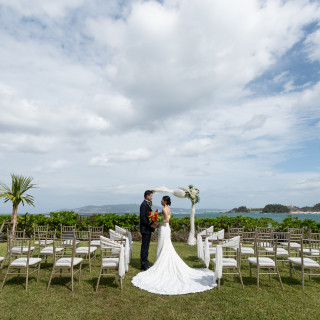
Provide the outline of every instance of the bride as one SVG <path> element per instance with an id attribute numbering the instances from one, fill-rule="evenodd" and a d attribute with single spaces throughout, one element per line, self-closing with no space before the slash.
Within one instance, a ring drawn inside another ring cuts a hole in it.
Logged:
<path id="1" fill-rule="evenodd" d="M 197 269 L 191 268 L 186 264 L 184 262 L 176 252 L 171 241 L 171 230 L 169 224 L 171 213 L 169 206 L 171 205 L 171 200 L 169 196 L 163 196 L 161 203 L 164 208 L 162 209 L 163 223 L 160 224 L 159 231 L 157 253 L 157 259 L 153 266 L 147 270 L 136 275 L 132 280 L 133 285 L 152 293 L 167 295 L 174 295 L 201 292 L 216 287 L 216 284 L 214 280 L 214 273 L 207 269 Z"/>

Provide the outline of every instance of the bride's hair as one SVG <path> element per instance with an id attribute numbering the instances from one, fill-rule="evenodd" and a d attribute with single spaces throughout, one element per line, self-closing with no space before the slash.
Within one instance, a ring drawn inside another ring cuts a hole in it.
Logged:
<path id="1" fill-rule="evenodd" d="M 162 200 L 165 201 L 168 206 L 172 205 L 171 204 L 171 200 L 169 196 L 163 196 Z"/>

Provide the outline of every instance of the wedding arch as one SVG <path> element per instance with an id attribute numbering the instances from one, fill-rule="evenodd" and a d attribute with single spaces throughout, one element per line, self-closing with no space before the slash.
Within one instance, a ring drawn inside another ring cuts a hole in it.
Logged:
<path id="1" fill-rule="evenodd" d="M 187 243 L 189 244 L 187 245 L 194 245 L 196 244 L 195 231 L 195 226 L 194 222 L 195 214 L 195 204 L 199 202 L 200 198 L 199 197 L 199 190 L 190 184 L 188 188 L 181 189 L 181 188 L 173 190 L 163 187 L 152 189 L 153 192 L 157 192 L 170 193 L 179 198 L 189 198 L 191 202 L 190 221 L 190 231 Z"/>

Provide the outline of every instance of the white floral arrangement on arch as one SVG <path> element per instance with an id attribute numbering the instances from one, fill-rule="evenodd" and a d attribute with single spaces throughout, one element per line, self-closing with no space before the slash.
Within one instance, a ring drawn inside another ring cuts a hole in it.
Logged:
<path id="1" fill-rule="evenodd" d="M 185 197 L 189 198 L 191 200 L 192 204 L 195 204 L 199 202 L 200 200 L 199 193 L 199 189 L 195 188 L 193 185 L 189 185 L 189 187 L 187 188 L 181 188 L 185 193 Z"/>

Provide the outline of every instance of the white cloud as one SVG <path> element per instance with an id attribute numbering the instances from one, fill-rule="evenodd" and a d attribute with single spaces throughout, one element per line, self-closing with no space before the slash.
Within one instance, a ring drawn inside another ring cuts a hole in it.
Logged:
<path id="1" fill-rule="evenodd" d="M 143 148 L 139 148 L 134 150 L 129 150 L 122 152 L 116 151 L 109 154 L 103 154 L 100 156 L 92 158 L 89 163 L 93 166 L 110 166 L 114 165 L 118 162 L 144 161 L 150 159 L 151 155 L 150 151 L 147 149 Z"/>
<path id="2" fill-rule="evenodd" d="M 303 190 L 308 190 L 313 192 L 316 190 L 320 191 L 320 176 L 316 176 L 316 177 L 308 179 L 304 179 L 304 180 L 298 182 L 294 187 L 294 189 Z"/>
<path id="3" fill-rule="evenodd" d="M 0 136 L 1 178 L 13 171 L 33 174 L 42 186 L 41 200 L 61 207 L 98 202 L 102 204 L 119 201 L 136 202 L 137 195 L 142 195 L 146 187 L 163 185 L 174 188 L 192 183 L 201 189 L 201 206 L 236 207 L 236 202 L 249 197 L 253 207 L 271 201 L 304 202 L 317 198 L 315 193 L 307 193 L 306 189 L 289 187 L 310 180 L 316 174 L 301 168 L 299 173 L 281 172 L 277 166 L 300 152 L 304 144 L 319 138 L 319 120 L 320 83 L 313 79 L 303 81 L 304 85 L 297 85 L 288 61 L 286 68 L 274 73 L 272 84 L 278 86 L 280 93 L 249 91 L 248 85 L 278 63 L 280 58 L 307 36 L 304 44 L 308 49 L 299 53 L 315 62 L 318 61 L 318 30 L 308 36 L 307 26 L 320 20 L 319 3 L 312 1 L 215 1 L 205 0 L 191 1 L 169 0 L 161 2 L 149 1 L 50 1 L 0 1 L 2 9 L 6 10 L 0 34 Z M 54 193 L 59 201 L 49 200 Z"/>
<path id="4" fill-rule="evenodd" d="M 65 15 L 67 10 L 75 9 L 85 2 L 82 0 L 70 0 L 66 1 L 62 0 L 53 0 L 55 1 L 47 0 L 30 0 L 26 1 L 12 0 L 0 0 L 0 4 L 8 6 L 16 10 L 21 14 L 25 16 L 38 16 L 44 14 L 48 15 L 50 17 L 60 17 Z"/>
<path id="5" fill-rule="evenodd" d="M 320 30 L 318 30 L 309 35 L 305 41 L 305 42 L 310 60 L 312 61 L 316 61 L 320 62 Z"/>

